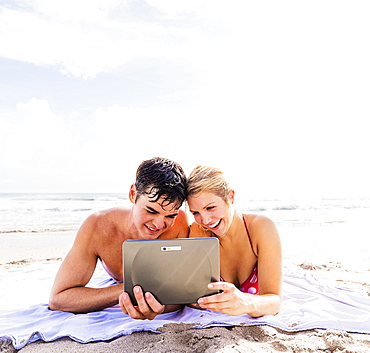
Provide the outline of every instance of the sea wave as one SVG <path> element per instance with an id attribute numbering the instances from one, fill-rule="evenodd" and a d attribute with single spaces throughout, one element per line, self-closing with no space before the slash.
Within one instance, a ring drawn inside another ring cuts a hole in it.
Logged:
<path id="1" fill-rule="evenodd" d="M 331 210 L 343 210 L 366 209 L 370 209 L 370 199 L 313 199 L 291 200 L 250 200 L 244 199 L 241 203 L 243 210 L 255 212 L 276 211 L 308 211 Z"/>
<path id="2" fill-rule="evenodd" d="M 4 230 L 0 230 L 0 234 L 4 234 L 23 233 L 37 233 L 56 232 L 75 231 L 78 229 L 75 227 L 71 227 L 69 228 L 50 228 L 30 229 L 18 229 Z"/>
<path id="3" fill-rule="evenodd" d="M 58 207 L 53 207 L 55 208 L 46 208 L 45 211 L 58 212 L 67 212 L 65 211 L 72 212 L 81 212 L 92 211 L 92 208 L 72 208 L 70 209 Z"/>
<path id="4" fill-rule="evenodd" d="M 78 194 L 0 194 L 0 233 L 36 233 L 77 230 L 89 214 L 114 207 L 127 207 L 131 206 L 126 194 L 93 194 L 82 193 Z M 265 215 L 279 224 L 285 224 L 295 226 L 299 224 L 319 224 L 323 225 L 334 224 L 341 222 L 356 222 L 363 219 L 367 219 L 370 206 L 370 199 L 279 199 L 250 199 L 242 197 L 237 200 L 236 208 L 244 213 L 252 213 Z"/>
<path id="5" fill-rule="evenodd" d="M 297 205 L 280 205 L 282 206 L 277 206 L 272 208 L 272 210 L 281 211 L 288 211 L 301 209 L 301 207 Z"/>
<path id="6" fill-rule="evenodd" d="M 64 193 L 48 194 L 39 194 L 17 193 L 12 194 L 6 193 L 0 193 L 0 200 L 7 201 L 24 202 L 31 201 L 82 201 L 91 202 L 100 201 L 104 202 L 107 201 L 111 201 L 128 200 L 128 195 L 125 193 L 121 194 L 89 193 L 70 193 L 62 194 Z"/>

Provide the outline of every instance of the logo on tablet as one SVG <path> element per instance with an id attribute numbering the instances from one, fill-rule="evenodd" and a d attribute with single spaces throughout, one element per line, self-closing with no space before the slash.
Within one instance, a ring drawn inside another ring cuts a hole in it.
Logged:
<path id="1" fill-rule="evenodd" d="M 162 246 L 161 249 L 161 251 L 181 251 L 181 246 Z"/>

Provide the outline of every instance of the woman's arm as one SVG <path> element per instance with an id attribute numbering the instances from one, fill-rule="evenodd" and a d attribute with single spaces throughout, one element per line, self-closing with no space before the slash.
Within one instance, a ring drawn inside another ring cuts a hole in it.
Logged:
<path id="1" fill-rule="evenodd" d="M 223 291 L 222 293 L 199 299 L 198 303 L 201 308 L 208 309 L 232 315 L 238 315 L 247 314 L 254 317 L 258 317 L 277 314 L 281 308 L 282 259 L 280 238 L 275 225 L 271 220 L 263 216 L 250 216 L 248 220 L 248 227 L 253 245 L 257 251 L 258 259 L 258 278 L 259 294 L 255 295 L 241 292 L 234 284 L 226 282 L 217 282 L 209 284 L 209 289 L 214 289 Z"/>
<path id="2" fill-rule="evenodd" d="M 258 278 L 259 294 L 255 300 L 255 309 L 250 315 L 255 317 L 267 315 L 276 315 L 281 309 L 282 275 L 282 253 L 280 237 L 276 226 L 272 220 L 264 216 L 254 216 L 253 220 L 250 222 L 249 229 L 252 235 L 252 241 L 257 243 L 258 259 Z"/>
<path id="3" fill-rule="evenodd" d="M 275 294 L 271 294 L 255 295 L 241 292 L 240 290 L 236 288 L 234 284 L 226 282 L 214 282 L 209 285 L 208 288 L 214 290 L 221 290 L 223 293 L 201 298 L 197 301 L 201 309 L 207 309 L 235 316 L 247 314 L 253 317 L 259 317 L 267 315 L 276 315 L 280 310 L 281 300 L 279 295 Z"/>

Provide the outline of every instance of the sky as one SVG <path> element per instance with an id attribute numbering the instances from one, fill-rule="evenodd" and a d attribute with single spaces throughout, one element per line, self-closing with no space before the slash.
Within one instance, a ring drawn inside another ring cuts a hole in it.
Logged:
<path id="1" fill-rule="evenodd" d="M 196 165 L 209 165 L 222 169 L 237 192 L 255 198 L 300 197 L 370 197 L 369 139 L 370 95 L 370 3 L 366 1 L 293 1 L 137 0 L 26 0 L 1 0 L 0 5 L 0 192 L 127 192 L 134 180 L 136 168 L 143 160 L 158 156 L 172 159 L 180 163 L 188 175 Z"/>

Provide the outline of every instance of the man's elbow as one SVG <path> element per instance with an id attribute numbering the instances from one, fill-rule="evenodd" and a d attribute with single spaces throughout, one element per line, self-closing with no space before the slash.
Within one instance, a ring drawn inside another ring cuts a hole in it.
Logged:
<path id="1" fill-rule="evenodd" d="M 63 303 L 60 299 L 60 297 L 56 294 L 51 294 L 49 298 L 48 308 L 53 311 L 65 311 L 67 310 L 63 310 Z"/>
<path id="2" fill-rule="evenodd" d="M 55 298 L 55 297 L 51 295 L 49 298 L 48 306 L 49 310 L 50 310 L 54 311 L 59 310 L 58 303 L 58 302 Z"/>

